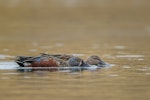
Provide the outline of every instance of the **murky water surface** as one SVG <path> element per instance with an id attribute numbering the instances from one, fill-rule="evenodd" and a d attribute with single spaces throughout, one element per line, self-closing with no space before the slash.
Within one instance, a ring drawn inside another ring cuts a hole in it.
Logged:
<path id="1" fill-rule="evenodd" d="M 38 0 L 16 0 L 10 1 L 4 0 L 0 0 L 0 70 L 0 100 L 26 100 L 28 99 L 37 100 L 89 100 L 149 100 L 150 98 L 150 45 L 149 47 L 150 39 L 150 18 L 149 7 L 150 2 L 146 0 L 114 0 L 114 3 L 109 0 L 81 0 L 44 0 L 46 1 Z M 73 54 L 79 56 L 84 59 L 91 55 L 98 55 L 105 61 L 116 66 L 92 71 L 85 71 L 77 73 L 59 72 L 35 72 L 27 73 L 29 72 L 22 73 L 15 70 L 9 70 L 10 67 L 16 66 L 15 63 L 12 64 L 14 57 L 18 55 L 37 55 L 43 52 L 52 53 L 50 54 L 62 53 Z M 5 65 L 5 70 L 3 69 Z"/>

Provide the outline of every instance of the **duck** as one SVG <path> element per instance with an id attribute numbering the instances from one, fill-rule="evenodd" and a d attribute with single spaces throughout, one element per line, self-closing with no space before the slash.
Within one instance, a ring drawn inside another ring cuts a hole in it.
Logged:
<path id="1" fill-rule="evenodd" d="M 35 71 L 39 70 L 50 71 L 56 71 L 59 69 L 56 67 L 64 67 L 68 66 L 68 65 L 67 61 L 66 61 L 62 59 L 67 59 L 69 58 L 65 58 L 65 57 L 69 57 L 65 55 L 64 57 L 64 58 L 60 59 L 60 58 L 60 54 L 58 58 L 57 56 L 59 55 L 42 54 L 39 56 L 34 56 L 36 57 L 32 56 L 17 56 L 17 59 L 14 61 L 21 67 L 32 67 L 32 69 L 29 69 L 25 71 Z M 21 68 L 17 70 L 20 71 L 24 71 L 26 70 L 22 68 Z M 46 67 L 44 68 L 38 69 L 38 68 L 36 69 L 35 67 Z M 64 55 L 61 55 L 62 58 L 63 56 Z"/>
<path id="2" fill-rule="evenodd" d="M 77 71 L 90 70 L 94 70 L 98 68 L 104 67 L 109 65 L 109 64 L 103 61 L 102 61 L 100 57 L 96 55 L 91 55 L 93 56 L 88 57 L 86 61 L 85 62 L 82 58 L 71 55 L 65 54 L 50 54 L 42 53 L 38 56 L 17 56 L 15 62 L 20 66 L 18 70 L 18 71 L 22 71 L 22 72 L 26 71 L 30 72 L 35 71 L 52 71 L 50 72 L 55 71 L 57 71 L 62 68 L 62 69 L 66 67 L 72 71 Z M 27 68 L 22 68 L 25 67 Z M 29 66 L 29 70 L 28 68 Z M 59 67 L 61 68 L 58 68 Z"/>
<path id="3" fill-rule="evenodd" d="M 110 65 L 102 60 L 101 59 L 100 57 L 96 55 L 91 55 L 93 56 L 88 57 L 86 61 L 85 62 L 90 65 L 95 65 L 99 67 L 99 68 L 108 66 Z"/>

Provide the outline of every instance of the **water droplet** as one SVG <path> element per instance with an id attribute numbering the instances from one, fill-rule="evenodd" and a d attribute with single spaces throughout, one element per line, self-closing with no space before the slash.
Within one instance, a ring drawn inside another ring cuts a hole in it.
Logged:
<path id="1" fill-rule="evenodd" d="M 147 69 L 144 69 L 140 68 L 142 69 L 137 69 L 135 70 L 143 71 L 147 71 Z"/>
<path id="2" fill-rule="evenodd" d="M 144 55 L 118 55 L 115 57 L 120 58 L 137 58 L 144 57 Z"/>
<path id="3" fill-rule="evenodd" d="M 128 69 L 132 67 L 126 65 L 124 66 L 123 67 L 123 68 Z"/>
<path id="4" fill-rule="evenodd" d="M 84 56 L 84 54 L 71 54 L 74 56 L 81 57 L 79 56 Z"/>
<path id="5" fill-rule="evenodd" d="M 38 50 L 36 49 L 31 49 L 28 51 L 32 52 L 36 52 Z"/>
<path id="6" fill-rule="evenodd" d="M 145 59 L 140 58 L 137 60 L 142 61 Z"/>
<path id="7" fill-rule="evenodd" d="M 21 73 L 19 73 L 2 73 L 2 75 L 17 75 Z"/>
<path id="8" fill-rule="evenodd" d="M 146 75 L 150 75 L 150 73 L 145 73 Z"/>
<path id="9" fill-rule="evenodd" d="M 10 50 L 6 48 L 2 50 L 5 52 L 8 52 Z"/>
<path id="10" fill-rule="evenodd" d="M 56 47 L 63 47 L 65 45 L 62 43 L 56 43 Z"/>
<path id="11" fill-rule="evenodd" d="M 33 47 L 34 46 L 38 46 L 38 43 L 36 42 L 32 42 Z"/>
<path id="12" fill-rule="evenodd" d="M 26 79 L 30 79 L 32 77 L 26 76 L 23 77 Z"/>
<path id="13" fill-rule="evenodd" d="M 3 77 L 0 79 L 11 79 L 8 77 Z"/>
<path id="14" fill-rule="evenodd" d="M 108 76 L 113 77 L 119 76 L 117 74 L 113 74 Z"/>
<path id="15" fill-rule="evenodd" d="M 118 46 L 113 47 L 116 49 L 125 49 L 125 46 L 118 45 Z"/>

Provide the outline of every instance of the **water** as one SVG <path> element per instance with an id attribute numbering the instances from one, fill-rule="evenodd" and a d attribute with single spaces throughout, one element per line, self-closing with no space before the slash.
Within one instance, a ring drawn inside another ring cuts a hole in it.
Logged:
<path id="1" fill-rule="evenodd" d="M 150 98 L 150 46 L 149 47 L 150 39 L 150 26 L 149 1 L 145 0 L 120 0 L 114 0 L 114 2 L 107 0 L 63 0 L 54 0 L 46 1 L 38 0 L 38 3 L 33 0 L 17 0 L 9 2 L 5 0 L 0 0 L 0 9 L 1 13 L 0 20 L 0 68 L 6 68 L 0 70 L 0 94 L 1 100 L 27 100 L 25 99 L 40 100 L 42 99 L 47 100 L 51 99 L 56 100 L 101 100 L 149 100 Z M 39 72 L 41 71 L 33 72 L 23 72 L 25 73 L 18 72 L 14 69 L 10 71 L 10 68 L 18 66 L 13 62 L 16 55 L 20 55 L 35 56 L 43 52 L 53 54 L 60 53 L 73 54 L 82 58 L 85 60 L 91 55 L 97 55 L 107 62 L 114 65 L 113 67 L 100 69 L 93 71 L 86 71 L 74 73 L 66 72 Z"/>

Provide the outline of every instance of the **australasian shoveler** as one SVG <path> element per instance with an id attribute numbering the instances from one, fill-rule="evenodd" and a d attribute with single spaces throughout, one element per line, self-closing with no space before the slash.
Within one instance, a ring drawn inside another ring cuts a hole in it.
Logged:
<path id="1" fill-rule="evenodd" d="M 72 67 L 74 71 L 79 70 L 87 70 L 92 66 L 90 65 L 94 65 L 100 68 L 100 67 L 104 67 L 108 64 L 106 63 L 100 59 L 100 57 L 95 55 L 91 56 L 85 61 L 82 59 L 78 57 L 72 56 L 74 55 L 60 54 L 49 54 L 41 53 L 41 55 L 39 56 L 17 56 L 17 58 L 15 62 L 20 66 L 20 69 L 17 70 L 22 71 L 35 71 L 39 70 L 46 71 L 57 71 L 58 69 L 58 67 Z M 22 67 L 28 67 L 26 68 L 30 67 L 29 68 L 31 67 L 31 69 L 25 69 Z M 81 69 L 77 69 L 80 67 L 81 67 Z M 41 69 L 38 69 L 39 68 Z"/>
<path id="2" fill-rule="evenodd" d="M 64 67 L 68 66 L 67 60 L 71 57 L 73 56 L 69 55 L 61 54 L 63 55 L 59 54 L 54 55 L 46 54 L 43 53 L 39 56 L 34 57 L 32 56 L 27 57 L 29 56 L 17 56 L 17 58 L 15 62 L 21 67 L 32 67 L 34 68 L 31 70 L 30 68 L 30 71 L 40 70 L 44 70 L 53 71 L 57 70 L 58 69 L 54 67 Z M 23 69 L 19 69 L 19 71 L 24 71 L 24 69 L 22 68 Z M 36 69 L 35 67 L 41 67 L 40 69 Z M 52 67 L 54 68 L 49 68 Z M 29 71 L 28 69 L 27 71 Z M 43 69 L 42 68 L 43 66 Z"/>

